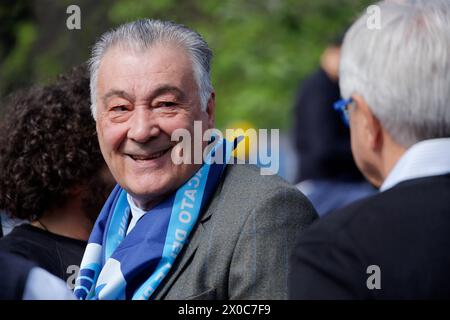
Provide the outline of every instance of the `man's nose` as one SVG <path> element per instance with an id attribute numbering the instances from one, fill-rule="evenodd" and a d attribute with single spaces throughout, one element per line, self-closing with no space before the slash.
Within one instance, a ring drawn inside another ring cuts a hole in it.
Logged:
<path id="1" fill-rule="evenodd" d="M 130 127 L 128 131 L 127 137 L 139 143 L 144 143 L 148 142 L 152 138 L 158 136 L 160 133 L 160 128 L 158 124 L 156 115 L 148 108 L 136 108 L 130 120 Z"/>

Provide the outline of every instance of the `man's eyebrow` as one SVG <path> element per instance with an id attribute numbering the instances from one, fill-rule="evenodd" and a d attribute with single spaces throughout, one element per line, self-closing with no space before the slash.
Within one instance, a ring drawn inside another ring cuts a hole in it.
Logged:
<path id="1" fill-rule="evenodd" d="M 169 85 L 163 85 L 155 90 L 151 95 L 152 98 L 155 98 L 160 95 L 167 93 L 171 93 L 177 96 L 177 98 L 181 99 L 182 101 L 185 97 L 185 93 L 182 90 L 177 87 Z"/>
<path id="2" fill-rule="evenodd" d="M 186 96 L 184 92 L 180 89 L 177 87 L 169 85 L 163 85 L 155 90 L 155 91 L 151 93 L 150 98 L 150 100 L 155 98 L 160 95 L 167 93 L 171 93 L 175 95 L 178 99 L 183 100 L 184 100 L 185 96 Z M 122 90 L 114 89 L 112 89 L 103 96 L 102 99 L 103 103 L 106 104 L 107 100 L 111 97 L 115 96 L 123 98 L 130 101 L 134 101 L 135 99 L 134 95 L 130 95 L 130 94 Z"/>
<path id="3" fill-rule="evenodd" d="M 134 96 L 129 94 L 126 92 L 122 90 L 112 89 L 103 96 L 102 99 L 103 103 L 106 104 L 107 100 L 111 97 L 115 96 L 123 98 L 130 101 L 134 101 Z"/>

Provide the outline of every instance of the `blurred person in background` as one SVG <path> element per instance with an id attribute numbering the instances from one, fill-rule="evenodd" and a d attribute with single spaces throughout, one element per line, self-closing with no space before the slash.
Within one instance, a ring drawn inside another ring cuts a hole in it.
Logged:
<path id="1" fill-rule="evenodd" d="M 76 298 L 71 291 L 67 288 L 65 283 L 59 278 L 51 274 L 47 271 L 37 266 L 32 262 L 18 255 L 7 252 L 0 251 L 0 268 L 1 272 L 0 279 L 0 300 L 72 300 Z"/>
<path id="2" fill-rule="evenodd" d="M 6 235 L 12 231 L 14 227 L 19 225 L 23 223 L 27 223 L 27 221 L 25 220 L 12 218 L 5 212 L 1 210 L 0 211 L 0 238 Z"/>
<path id="3" fill-rule="evenodd" d="M 10 103 L 3 111 L 6 115 L 0 125 L 0 209 L 4 210 L 11 218 L 28 220 L 31 224 L 23 224 L 15 228 L 7 235 L 0 240 L 0 250 L 12 252 L 34 262 L 39 266 L 62 279 L 66 279 L 74 273 L 79 265 L 86 246 L 87 240 L 97 216 L 113 185 L 113 179 L 102 157 L 96 136 L 95 123 L 90 117 L 90 102 L 89 81 L 84 67 L 77 67 L 69 74 L 59 78 L 56 83 L 45 87 L 36 87 L 21 91 L 12 97 Z"/>
<path id="4" fill-rule="evenodd" d="M 297 187 L 307 196 L 322 217 L 331 210 L 339 208 L 354 201 L 368 196 L 374 193 L 375 189 L 367 182 L 359 171 L 353 159 L 350 144 L 350 132 L 348 127 L 342 122 L 339 114 L 333 110 L 333 103 L 340 99 L 339 80 L 339 69 L 340 53 L 343 35 L 333 41 L 322 54 L 320 68 L 304 80 L 300 88 L 295 105 L 294 140 L 299 159 L 298 182 Z"/>
<path id="5" fill-rule="evenodd" d="M 368 28 L 369 13 L 362 15 L 345 35 L 340 68 L 340 87 L 344 100 L 339 105 L 350 125 L 352 150 L 357 166 L 371 183 L 380 188 L 381 192 L 331 213 L 313 225 L 300 236 L 291 262 L 290 277 L 290 297 L 296 299 L 435 299 L 450 298 L 450 251 L 450 200 L 450 2 L 442 0 L 403 0 L 377 2 L 381 19 L 379 28 Z"/>

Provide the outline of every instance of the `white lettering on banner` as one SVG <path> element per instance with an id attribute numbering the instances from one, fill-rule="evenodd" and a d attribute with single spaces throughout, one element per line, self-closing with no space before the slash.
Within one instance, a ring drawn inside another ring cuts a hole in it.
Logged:
<path id="1" fill-rule="evenodd" d="M 142 296 L 140 300 L 148 300 L 153 292 L 154 292 L 155 289 L 151 286 L 148 286 Z"/>
<path id="2" fill-rule="evenodd" d="M 175 238 L 174 242 L 172 246 L 172 251 L 171 256 L 175 259 L 177 255 L 181 250 L 185 241 L 187 236 L 187 232 L 186 231 L 181 229 L 177 229 L 175 232 Z"/>
<path id="3" fill-rule="evenodd" d="M 188 223 L 191 221 L 191 215 L 188 211 L 184 210 L 180 212 L 179 217 L 180 222 L 187 224 Z"/>
<path id="4" fill-rule="evenodd" d="M 185 193 L 184 192 L 185 197 L 189 198 L 192 202 L 195 202 L 195 195 L 197 191 L 198 190 L 186 190 Z M 185 198 L 182 199 L 185 200 Z"/>
<path id="5" fill-rule="evenodd" d="M 171 256 L 174 258 L 176 258 L 177 254 L 181 251 L 183 244 L 183 243 L 176 241 L 175 240 L 172 246 L 172 251 Z"/>
<path id="6" fill-rule="evenodd" d="M 198 177 L 194 177 L 189 181 L 188 185 L 195 188 L 199 188 L 198 187 L 200 183 L 200 179 Z M 195 182 L 195 184 L 192 183 Z"/>
<path id="7" fill-rule="evenodd" d="M 188 203 L 186 200 L 186 198 L 182 198 L 181 205 L 182 206 L 180 206 L 182 210 L 184 210 L 186 206 L 187 207 L 191 209 L 193 208 L 193 204 L 192 203 Z"/>
<path id="8" fill-rule="evenodd" d="M 184 242 L 186 238 L 187 234 L 187 232 L 186 231 L 181 229 L 177 229 L 175 232 L 175 239 L 178 241 Z"/>
<path id="9" fill-rule="evenodd" d="M 166 263 L 161 269 L 158 273 L 155 278 L 155 281 L 159 281 L 158 282 L 163 279 L 170 269 L 171 268 L 171 264 L 170 263 Z"/>
<path id="10" fill-rule="evenodd" d="M 197 190 L 193 189 L 189 189 L 184 191 L 183 197 L 181 201 L 180 209 L 182 210 L 179 214 L 179 218 L 180 222 L 187 224 L 191 221 L 191 213 L 184 209 L 193 209 L 195 201 L 195 198 Z M 192 187 L 197 188 L 200 186 L 201 169 L 196 173 L 196 175 L 189 180 L 188 185 L 191 186 L 193 181 L 196 181 L 196 185 Z M 189 200 L 193 203 L 189 203 L 188 201 Z"/>
<path id="11" fill-rule="evenodd" d="M 159 283 L 160 279 L 161 281 L 169 271 L 171 269 L 172 265 L 171 263 L 167 262 L 166 264 L 162 266 L 160 270 L 155 277 L 154 282 Z M 148 300 L 154 291 L 156 289 L 151 285 L 149 285 L 146 289 L 142 295 L 142 300 Z"/>

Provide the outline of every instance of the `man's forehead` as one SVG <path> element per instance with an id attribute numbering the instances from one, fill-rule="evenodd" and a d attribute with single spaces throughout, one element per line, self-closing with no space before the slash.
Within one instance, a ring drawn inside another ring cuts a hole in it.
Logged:
<path id="1" fill-rule="evenodd" d="M 189 58 L 179 49 L 163 46 L 151 50 L 137 52 L 121 48 L 114 48 L 106 53 L 101 62 L 99 70 L 98 85 L 100 90 L 105 91 L 109 91 L 113 87 L 117 90 L 137 90 L 135 89 L 170 91 L 174 93 L 188 83 L 194 80 L 192 65 Z"/>
<path id="2" fill-rule="evenodd" d="M 192 69 L 192 62 L 186 50 L 180 46 L 169 44 L 156 44 L 146 48 L 136 48 L 127 46 L 117 45 L 108 49 L 100 60 L 100 68 L 106 64 L 112 64 L 120 67 L 121 65 L 125 67 L 132 64 L 139 64 L 144 68 L 150 66 L 161 69 L 173 67 L 179 67 L 188 69 Z"/>

